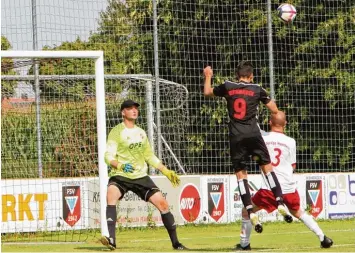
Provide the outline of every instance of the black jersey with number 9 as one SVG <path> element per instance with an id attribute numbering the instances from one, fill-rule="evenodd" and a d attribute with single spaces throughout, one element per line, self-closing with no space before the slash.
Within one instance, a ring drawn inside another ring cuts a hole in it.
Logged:
<path id="1" fill-rule="evenodd" d="M 267 93 L 265 89 L 256 84 L 251 83 L 241 82 L 236 83 L 234 82 L 226 81 L 226 82 L 214 88 L 213 92 L 215 96 L 224 97 L 227 101 L 227 106 L 229 114 L 230 119 L 229 128 L 231 137 L 236 137 L 241 139 L 255 135 L 255 133 L 260 133 L 260 130 L 257 119 L 258 111 L 258 107 L 260 102 L 267 104 L 271 99 Z"/>

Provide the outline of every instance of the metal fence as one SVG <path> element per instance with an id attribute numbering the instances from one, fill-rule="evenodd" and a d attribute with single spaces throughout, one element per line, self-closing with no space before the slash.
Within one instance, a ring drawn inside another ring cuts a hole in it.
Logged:
<path id="1" fill-rule="evenodd" d="M 151 81 L 162 85 L 154 85 L 154 128 L 156 152 L 169 166 L 178 171 L 182 168 L 188 173 L 211 174 L 231 173 L 230 167 L 226 109 L 224 100 L 204 98 L 202 92 L 202 68 L 210 64 L 214 70 L 214 86 L 228 79 L 235 80 L 235 69 L 239 61 L 249 59 L 255 66 L 255 81 L 270 91 L 280 108 L 287 113 L 288 121 L 287 134 L 296 139 L 298 147 L 297 161 L 299 170 L 303 172 L 328 172 L 355 171 L 355 87 L 354 54 L 355 6 L 349 1 L 297 1 L 297 16 L 293 24 L 285 24 L 277 16 L 276 11 L 279 1 L 248 1 L 241 3 L 237 1 L 142 1 L 88 0 L 40 1 L 2 0 L 2 50 L 104 50 L 106 75 L 152 75 Z M 6 170 L 2 170 L 2 177 L 36 177 L 30 171 L 37 166 L 39 150 L 25 138 L 32 135 L 34 142 L 43 141 L 44 161 L 59 159 L 54 157 L 65 154 L 68 164 L 63 163 L 59 169 L 68 168 L 65 173 L 53 174 L 57 165 L 53 162 L 46 176 L 65 176 L 72 175 L 69 168 L 77 169 L 81 154 L 88 153 L 93 159 L 80 174 L 93 175 L 97 173 L 95 169 L 95 144 L 87 135 L 88 128 L 74 118 L 70 124 L 52 125 L 53 130 L 44 131 L 41 141 L 35 135 L 39 120 L 53 120 L 48 118 L 35 118 L 51 105 L 33 106 L 37 96 L 55 107 L 54 100 L 66 96 L 68 109 L 72 102 L 94 99 L 90 94 L 90 81 L 76 80 L 46 82 L 41 75 L 63 76 L 92 74 L 92 63 L 85 61 L 62 61 L 58 60 L 37 62 L 10 60 L 3 59 L 2 64 L 2 75 L 35 76 L 34 81 L 8 80 L 2 79 L 2 147 L 2 164 L 6 164 Z M 71 143 L 74 149 L 57 150 L 59 143 L 53 143 L 50 136 L 55 128 L 61 133 L 68 126 L 79 130 L 70 134 L 80 141 Z M 107 79 L 107 87 L 114 87 L 114 91 L 108 91 L 107 96 L 117 97 L 125 90 L 124 82 L 113 83 Z M 267 130 L 268 113 L 261 107 L 259 118 L 262 129 Z M 119 117 L 113 105 L 113 112 L 107 111 L 107 122 L 119 122 Z M 132 97 L 139 95 L 144 102 L 145 90 L 133 88 Z M 31 120 L 17 119 L 19 113 L 30 115 Z M 166 109 L 174 106 L 180 102 L 184 104 L 176 111 Z M 165 90 L 170 82 L 175 89 Z M 257 167 L 251 163 L 252 172 L 257 172 Z M 89 112 L 84 110 L 81 114 L 90 116 Z M 141 122 L 142 126 L 146 124 L 143 117 Z M 62 120 L 67 121 L 64 113 Z"/>

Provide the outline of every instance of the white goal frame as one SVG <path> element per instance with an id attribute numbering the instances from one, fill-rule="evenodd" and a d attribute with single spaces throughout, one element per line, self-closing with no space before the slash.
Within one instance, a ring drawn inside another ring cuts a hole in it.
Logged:
<path id="1" fill-rule="evenodd" d="M 108 176 L 107 166 L 104 159 L 106 140 L 106 126 L 105 103 L 104 71 L 103 51 L 13 51 L 1 51 L 0 54 L 1 58 L 30 58 L 34 59 L 39 58 L 80 58 L 95 59 L 95 76 L 97 117 L 98 150 L 98 161 L 100 184 L 100 203 L 101 235 L 108 235 L 108 230 L 106 220 L 106 200 Z"/>

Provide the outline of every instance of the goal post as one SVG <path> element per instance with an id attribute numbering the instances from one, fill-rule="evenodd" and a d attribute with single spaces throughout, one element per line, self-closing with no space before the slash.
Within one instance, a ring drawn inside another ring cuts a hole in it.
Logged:
<path id="1" fill-rule="evenodd" d="M 138 125 L 146 130 L 150 143 L 156 149 L 156 111 L 154 107 L 156 100 L 155 92 L 157 85 L 154 77 L 150 74 L 104 74 L 102 52 L 92 51 L 1 51 L 1 57 L 11 59 L 11 67 L 4 63 L 4 67 L 16 70 L 1 76 L 2 82 L 19 86 L 24 85 L 35 91 L 36 79 L 30 68 L 36 59 L 40 70 L 38 80 L 40 93 L 39 110 L 33 110 L 37 105 L 34 100 L 35 94 L 23 96 L 18 94 L 4 95 L 2 101 L 2 148 L 7 151 L 2 154 L 3 202 L 2 207 L 6 222 L 2 222 L 3 230 L 10 234 L 14 232 L 34 232 L 49 231 L 57 233 L 101 229 L 101 235 L 107 235 L 106 210 L 106 200 L 108 173 L 104 158 L 107 132 L 121 122 L 120 104 L 126 99 L 133 99 L 141 104 Z M 189 121 L 187 108 L 188 90 L 184 85 L 160 78 L 159 82 L 160 90 L 162 132 L 161 136 L 164 162 L 168 167 L 182 174 L 192 172 L 184 163 L 185 156 L 184 143 L 180 141 L 184 136 Z M 39 152 L 36 148 L 37 130 L 42 132 L 41 142 L 43 150 L 43 176 L 39 177 L 36 160 Z M 77 217 L 78 222 L 63 209 L 69 208 L 71 213 L 79 213 L 74 209 L 81 196 L 81 218 Z M 80 183 L 80 195 L 69 195 L 63 191 L 74 192 L 78 189 Z M 35 124 L 39 111 L 41 119 L 41 127 Z M 28 67 L 25 74 L 18 73 L 23 66 Z M 150 174 L 155 176 L 155 168 L 150 168 Z M 24 198 L 29 210 L 24 212 Z M 79 236 L 86 232 L 78 232 Z M 124 215 L 118 211 L 118 216 Z"/>
<path id="2" fill-rule="evenodd" d="M 108 234 L 107 224 L 104 222 L 106 219 L 106 196 L 108 177 L 107 166 L 104 159 L 106 140 L 106 127 L 105 104 L 104 70 L 104 64 L 103 51 L 1 51 L 1 58 L 28 59 L 60 58 L 70 58 L 93 59 L 95 62 L 95 81 L 96 103 L 97 143 L 98 151 L 98 167 L 100 182 L 100 195 L 101 235 Z M 39 93 L 35 96 L 38 97 Z"/>

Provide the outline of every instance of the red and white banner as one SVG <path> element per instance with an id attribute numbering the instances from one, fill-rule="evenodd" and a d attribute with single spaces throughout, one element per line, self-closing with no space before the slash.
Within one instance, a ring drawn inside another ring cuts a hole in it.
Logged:
<path id="1" fill-rule="evenodd" d="M 38 179 L 2 180 L 1 187 L 2 201 L 1 205 L 2 221 L 2 233 L 20 232 L 51 231 L 60 230 L 83 229 L 88 228 L 88 207 L 87 196 L 88 192 L 86 179 L 74 178 L 72 179 Z"/>
<path id="2" fill-rule="evenodd" d="M 94 228 L 100 228 L 100 205 L 99 178 L 70 178 L 68 179 L 40 179 L 2 180 L 1 188 L 2 200 L 1 208 L 2 218 L 2 233 L 64 230 Z M 226 223 L 241 219 L 241 212 L 243 205 L 239 193 L 237 181 L 234 175 L 227 176 L 219 175 L 215 176 L 181 176 L 181 185 L 174 189 L 165 176 L 156 176 L 152 178 L 168 202 L 177 224 L 196 223 Z M 300 195 L 301 207 L 306 210 L 317 219 L 335 219 L 355 217 L 355 173 L 342 173 L 320 174 L 295 174 L 294 177 L 297 182 L 297 189 Z M 117 223 L 123 226 L 146 226 L 150 221 L 159 226 L 163 226 L 160 213 L 155 207 L 139 199 L 137 195 L 128 191 L 117 207 L 118 218 Z M 262 179 L 260 174 L 248 176 L 251 195 L 253 196 L 260 187 Z M 280 220 L 284 219 L 275 211 L 267 215 L 266 211 L 260 211 L 259 216 L 262 222 Z"/>
<path id="3" fill-rule="evenodd" d="M 230 203 L 228 195 L 230 191 L 229 188 L 229 176 L 201 176 L 201 185 L 203 201 L 203 209 L 202 213 L 203 217 L 203 221 L 209 223 L 215 223 L 213 222 L 224 223 L 229 222 L 229 215 Z"/>

